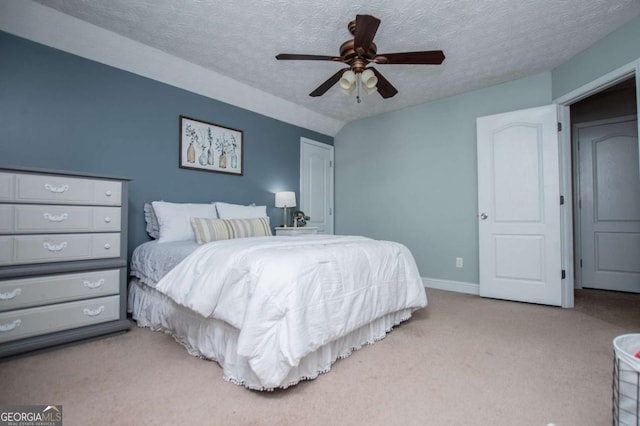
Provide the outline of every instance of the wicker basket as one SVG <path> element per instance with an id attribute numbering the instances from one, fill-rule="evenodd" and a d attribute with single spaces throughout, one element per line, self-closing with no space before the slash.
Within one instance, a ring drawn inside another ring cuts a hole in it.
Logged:
<path id="1" fill-rule="evenodd" d="M 613 425 L 628 426 L 640 426 L 640 359 L 634 356 L 640 349 L 640 334 L 626 334 L 617 337 L 613 340 L 614 354 L 613 383 Z"/>

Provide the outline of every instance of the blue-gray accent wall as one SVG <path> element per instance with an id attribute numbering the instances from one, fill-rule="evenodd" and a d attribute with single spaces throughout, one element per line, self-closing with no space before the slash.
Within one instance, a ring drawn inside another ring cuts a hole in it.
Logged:
<path id="1" fill-rule="evenodd" d="M 23 39 L 0 31 L 0 164 L 26 166 L 131 177 L 129 200 L 129 254 L 136 245 L 147 240 L 143 215 L 143 202 L 161 199 L 174 202 L 203 202 L 222 201 L 234 203 L 266 205 L 273 226 L 281 225 L 282 211 L 274 207 L 274 191 L 293 190 L 299 194 L 300 138 L 304 137 L 333 145 L 332 137 L 280 121 L 128 72 Z M 183 115 L 244 131 L 244 176 L 179 169 L 179 115 Z"/>

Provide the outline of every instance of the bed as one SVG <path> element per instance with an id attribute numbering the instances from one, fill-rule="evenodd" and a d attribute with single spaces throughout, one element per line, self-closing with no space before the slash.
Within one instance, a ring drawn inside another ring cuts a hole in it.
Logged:
<path id="1" fill-rule="evenodd" d="M 426 294 L 413 257 L 406 247 L 398 243 L 354 236 L 310 235 L 295 237 L 270 235 L 270 230 L 229 238 L 202 240 L 195 226 L 196 238 L 169 241 L 158 239 L 143 243 L 134 250 L 131 261 L 128 309 L 139 326 L 169 333 L 192 355 L 216 361 L 222 367 L 224 380 L 256 390 L 270 390 L 287 387 L 329 371 L 336 360 L 348 357 L 353 351 L 383 338 L 393 327 L 410 318 L 413 311 L 427 305 Z M 221 219 L 217 217 L 206 219 L 207 224 L 230 226 L 248 219 Z"/>

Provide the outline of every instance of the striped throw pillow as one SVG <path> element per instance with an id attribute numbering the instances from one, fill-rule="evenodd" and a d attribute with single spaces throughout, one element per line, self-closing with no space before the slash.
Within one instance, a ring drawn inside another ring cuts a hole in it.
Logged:
<path id="1" fill-rule="evenodd" d="M 190 221 L 195 234 L 198 244 L 202 244 L 213 241 L 240 238 L 259 236 L 271 236 L 270 219 L 266 217 L 246 219 L 217 219 L 192 217 Z"/>

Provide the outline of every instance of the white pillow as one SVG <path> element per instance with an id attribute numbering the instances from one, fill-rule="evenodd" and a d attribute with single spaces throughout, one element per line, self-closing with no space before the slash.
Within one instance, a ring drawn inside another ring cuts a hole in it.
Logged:
<path id="1" fill-rule="evenodd" d="M 217 218 L 216 210 L 214 205 L 210 204 L 174 203 L 158 201 L 153 201 L 152 205 L 159 224 L 159 235 L 158 242 L 163 243 L 172 241 L 195 240 L 195 235 L 190 222 L 191 217 Z"/>
<path id="2" fill-rule="evenodd" d="M 249 205 L 249 206 L 219 202 L 216 202 L 215 205 L 219 219 L 246 219 L 267 217 L 266 206 L 261 206 Z"/>

